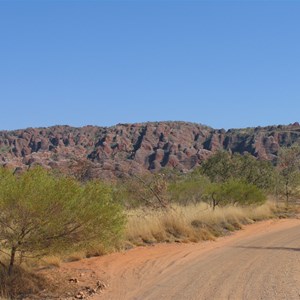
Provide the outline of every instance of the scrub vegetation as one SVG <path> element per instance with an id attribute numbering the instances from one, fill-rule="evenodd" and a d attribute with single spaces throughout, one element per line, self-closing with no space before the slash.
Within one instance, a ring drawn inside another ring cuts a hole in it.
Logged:
<path id="1" fill-rule="evenodd" d="M 45 278 L 35 274 L 34 269 L 37 265 L 46 265 L 58 268 L 63 261 L 72 261 L 130 247 L 161 242 L 195 242 L 214 239 L 239 229 L 244 225 L 269 218 L 287 217 L 294 213 L 299 195 L 300 173 L 300 147 L 296 145 L 281 149 L 275 162 L 261 161 L 248 154 L 243 155 L 220 151 L 208 159 L 199 167 L 188 173 L 180 173 L 175 170 L 165 169 L 161 172 L 139 177 L 135 176 L 115 182 L 104 182 L 88 180 L 88 176 L 76 173 L 66 176 L 48 171 L 38 167 L 21 174 L 16 174 L 4 168 L 0 169 L 0 273 L 1 278 L 0 295 L 14 297 L 27 295 L 43 288 L 46 283 Z"/>

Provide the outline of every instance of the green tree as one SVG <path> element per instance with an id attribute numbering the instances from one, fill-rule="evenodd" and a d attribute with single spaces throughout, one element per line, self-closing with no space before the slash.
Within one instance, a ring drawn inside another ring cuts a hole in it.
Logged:
<path id="1" fill-rule="evenodd" d="M 275 183 L 275 169 L 271 162 L 267 161 L 259 160 L 250 154 L 248 153 L 242 155 L 238 153 L 232 155 L 228 152 L 223 151 L 219 151 L 212 156 L 206 161 L 202 163 L 201 168 L 202 173 L 210 178 L 211 182 L 216 183 L 220 183 L 228 181 L 232 179 L 236 179 L 242 181 L 255 185 L 259 188 L 268 191 L 274 189 Z"/>
<path id="2" fill-rule="evenodd" d="M 300 145 L 293 145 L 290 147 L 286 147 L 281 149 L 278 154 L 278 162 L 277 166 L 278 170 L 279 178 L 278 182 L 279 186 L 279 193 L 284 196 L 287 206 L 291 199 L 299 196 L 299 190 L 298 190 L 300 183 Z"/>
<path id="3" fill-rule="evenodd" d="M 207 177 L 202 175 L 197 172 L 193 172 L 193 173 L 186 175 L 182 178 L 174 182 L 170 183 L 168 191 L 170 195 L 171 200 L 178 203 L 186 205 L 190 203 L 196 203 L 202 201 L 204 201 L 207 194 L 207 190 L 211 183 Z"/>
<path id="4" fill-rule="evenodd" d="M 259 188 L 268 191 L 273 191 L 275 184 L 275 169 L 270 161 L 263 160 L 259 160 L 250 154 L 248 153 L 243 155 L 239 154 L 235 154 L 232 156 L 233 170 L 233 175 L 232 173 L 233 178 L 245 181 L 246 182 L 255 185 Z"/>
<path id="5" fill-rule="evenodd" d="M 143 205 L 154 209 L 161 208 L 165 209 L 169 207 L 169 202 L 168 187 L 169 183 L 164 173 L 155 173 L 157 174 L 152 174 L 141 176 L 136 175 L 119 183 L 117 189 L 115 193 L 115 198 L 118 202 L 122 202 L 127 208 L 131 208 L 138 207 Z"/>
<path id="6" fill-rule="evenodd" d="M 218 151 L 201 164 L 201 169 L 202 173 L 206 176 L 213 182 L 224 182 L 230 179 L 233 175 L 234 167 L 231 160 L 231 156 L 229 152 L 223 151 Z"/>
<path id="7" fill-rule="evenodd" d="M 53 251 L 57 252 L 64 251 L 70 248 L 78 248 L 97 243 L 108 245 L 119 236 L 124 224 L 124 217 L 121 207 L 112 201 L 112 192 L 109 186 L 95 182 L 82 185 L 73 179 L 62 177 L 53 176 L 41 168 L 35 168 L 19 176 L 15 176 L 7 170 L 0 169 L 0 250 L 10 256 L 8 271 L 11 275 L 17 256 L 41 256 Z"/>
<path id="8" fill-rule="evenodd" d="M 207 191 L 211 198 L 211 205 L 214 211 L 216 206 L 237 205 L 243 206 L 246 205 L 257 205 L 262 204 L 266 201 L 266 197 L 264 193 L 257 186 L 237 180 L 230 180 L 223 183 L 214 183 L 210 185 Z"/>

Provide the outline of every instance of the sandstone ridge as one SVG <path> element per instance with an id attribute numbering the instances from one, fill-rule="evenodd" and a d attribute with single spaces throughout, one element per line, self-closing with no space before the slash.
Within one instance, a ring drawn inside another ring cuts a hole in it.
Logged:
<path id="1" fill-rule="evenodd" d="M 220 149 L 241 153 L 247 152 L 260 159 L 274 160 L 280 147 L 287 146 L 300 141 L 300 124 L 296 123 L 286 126 L 282 125 L 274 126 L 227 130 L 213 128 L 199 124 L 183 122 L 147 122 L 149 123 L 121 124 L 110 127 L 87 126 L 79 128 L 67 126 L 54 126 L 46 128 L 30 128 L 22 130 L 6 131 L 0 131 L 0 161 L 3 166 L 19 170 L 23 170 L 35 165 L 41 165 L 47 168 L 52 168 L 67 172 L 73 162 L 89 165 L 89 176 L 108 179 L 159 170 L 164 167 L 173 168 L 183 172 L 190 170 L 197 166 L 214 152 Z"/>

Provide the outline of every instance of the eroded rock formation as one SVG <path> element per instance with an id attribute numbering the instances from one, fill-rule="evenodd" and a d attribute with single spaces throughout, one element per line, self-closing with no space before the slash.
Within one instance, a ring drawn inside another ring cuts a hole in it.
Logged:
<path id="1" fill-rule="evenodd" d="M 0 131 L 0 161 L 2 165 L 20 170 L 36 165 L 41 165 L 47 168 L 56 168 L 66 172 L 70 169 L 70 165 L 80 162 L 89 166 L 89 177 L 96 177 L 109 179 L 129 175 L 133 173 L 143 173 L 151 171 L 157 171 L 164 167 L 175 168 L 184 172 L 197 166 L 213 153 L 219 149 L 242 153 L 247 152 L 261 159 L 274 160 L 281 146 L 289 146 L 296 142 L 300 142 L 300 124 L 296 123 L 286 126 L 272 126 L 241 129 L 219 130 L 198 124 L 182 122 L 151 122 L 138 124 L 120 124 L 110 127 L 87 126 L 80 128 L 65 126 L 55 126 L 47 128 L 29 128 L 24 130 L 6 131 Z"/>

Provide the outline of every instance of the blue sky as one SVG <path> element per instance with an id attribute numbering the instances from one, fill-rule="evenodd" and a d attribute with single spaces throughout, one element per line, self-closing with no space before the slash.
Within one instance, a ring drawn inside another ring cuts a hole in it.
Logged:
<path id="1" fill-rule="evenodd" d="M 196 122 L 219 128 L 243 127 L 274 124 L 286 124 L 300 120 L 300 1 L 121 1 L 28 1 L 0 0 L 0 129 L 11 129 L 66 124 L 75 126 L 92 125 L 108 126 L 113 124 L 149 121 L 176 120 Z"/>

